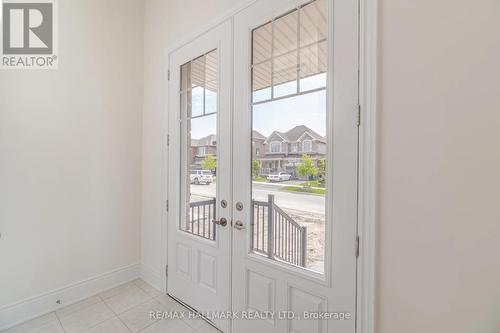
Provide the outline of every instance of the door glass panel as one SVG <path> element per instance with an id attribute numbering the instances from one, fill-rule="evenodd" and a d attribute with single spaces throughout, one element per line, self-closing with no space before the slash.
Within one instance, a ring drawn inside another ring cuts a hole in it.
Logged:
<path id="1" fill-rule="evenodd" d="M 195 117 L 203 115 L 204 109 L 204 93 L 205 89 L 202 87 L 198 86 L 191 89 L 191 117 Z"/>
<path id="2" fill-rule="evenodd" d="M 271 61 L 267 61 L 253 66 L 252 73 L 253 102 L 258 102 L 272 99 L 271 98 L 272 74 L 272 68 Z"/>
<path id="3" fill-rule="evenodd" d="M 302 8 L 300 12 L 300 40 L 299 42 L 301 47 L 317 43 L 322 41 L 326 41 L 327 36 L 326 19 L 327 14 L 326 13 L 327 0 L 317 0 L 312 3 Z"/>
<path id="4" fill-rule="evenodd" d="M 277 56 L 293 51 L 297 49 L 298 35 L 297 31 L 298 23 L 298 11 L 293 11 L 289 13 L 273 20 L 272 24 L 273 46 L 273 56 Z"/>
<path id="5" fill-rule="evenodd" d="M 255 43 L 254 43 L 252 52 L 253 58 L 253 63 L 256 64 L 261 63 L 270 59 L 271 59 L 272 39 L 272 23 L 268 23 L 254 30 L 253 34 Z"/>
<path id="6" fill-rule="evenodd" d="M 252 164 L 250 168 L 252 175 L 252 215 L 250 248 L 253 253 L 292 265 L 323 273 L 324 269 L 326 214 L 326 159 L 327 149 L 326 126 L 327 51 L 326 42 L 326 0 L 315 0 L 252 31 Z"/>
<path id="7" fill-rule="evenodd" d="M 301 61 L 299 69 L 300 79 L 300 91 L 303 92 L 315 89 L 320 89 L 326 87 L 327 52 L 326 41 L 322 41 L 317 43 L 302 47 L 299 53 Z"/>
<path id="8" fill-rule="evenodd" d="M 298 63 L 297 52 L 296 50 L 283 55 L 274 57 L 273 62 L 273 83 L 274 97 L 280 97 L 297 93 L 297 87 Z"/>
<path id="9" fill-rule="evenodd" d="M 216 217 L 217 126 L 218 95 L 218 57 L 216 49 L 181 66 L 181 87 L 180 91 L 181 101 L 181 176 L 182 183 L 181 192 L 181 208 L 183 212 L 179 226 L 180 230 L 210 240 L 216 240 L 216 229 L 213 221 Z"/>

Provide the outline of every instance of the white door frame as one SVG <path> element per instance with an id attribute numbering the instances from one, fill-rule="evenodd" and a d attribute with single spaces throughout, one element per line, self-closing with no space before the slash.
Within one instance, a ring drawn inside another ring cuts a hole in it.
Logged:
<path id="1" fill-rule="evenodd" d="M 360 46 L 359 63 L 360 75 L 359 82 L 360 104 L 359 170 L 358 233 L 360 240 L 360 245 L 358 263 L 357 286 L 357 333 L 375 333 L 375 290 L 377 215 L 377 128 L 378 106 L 377 94 L 378 90 L 377 71 L 378 67 L 379 15 L 379 0 L 360 0 Z"/>
<path id="2" fill-rule="evenodd" d="M 377 163 L 377 123 L 378 105 L 377 96 L 379 21 L 379 0 L 360 0 L 360 97 L 361 113 L 359 159 L 359 204 L 358 233 L 360 237 L 360 255 L 358 259 L 357 304 L 357 333 L 375 333 L 375 257 L 376 243 Z M 167 136 L 168 132 L 168 74 L 169 54 L 173 51 L 233 16 L 257 0 L 250 0 L 243 4 L 232 8 L 207 24 L 173 42 L 168 44 L 165 48 L 163 60 L 164 76 L 163 126 L 162 147 L 163 164 L 162 169 L 162 200 L 164 204 L 161 214 L 161 266 L 158 272 L 160 276 L 151 276 L 148 280 L 157 281 L 156 286 L 166 293 L 167 277 L 165 273 L 167 265 L 167 227 L 168 219 L 166 207 L 169 169 Z M 143 270 L 142 276 L 148 276 L 153 275 L 147 270 Z"/>

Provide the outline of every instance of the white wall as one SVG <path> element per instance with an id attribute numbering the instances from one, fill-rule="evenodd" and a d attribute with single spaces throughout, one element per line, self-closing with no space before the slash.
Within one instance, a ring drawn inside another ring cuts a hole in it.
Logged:
<path id="1" fill-rule="evenodd" d="M 142 263 L 145 270 L 145 275 L 151 277 L 151 281 L 161 287 L 161 275 L 165 273 L 161 261 L 161 217 L 166 204 L 162 202 L 162 140 L 166 134 L 163 130 L 163 117 L 164 109 L 163 102 L 164 86 L 163 81 L 166 68 L 164 64 L 164 49 L 189 34 L 197 31 L 202 27 L 234 7 L 249 2 L 245 0 L 187 0 L 179 1 L 145 0 L 145 13 L 144 72 L 143 146 L 143 158 L 142 171 L 143 179 L 142 240 Z"/>
<path id="2" fill-rule="evenodd" d="M 498 257 L 500 250 L 500 212 L 497 208 L 500 197 L 500 40 L 499 2 L 495 0 L 471 1 L 467 0 L 421 1 L 380 0 L 380 74 L 379 150 L 378 161 L 379 165 L 377 259 L 377 333 L 446 332 L 472 332 L 491 333 L 500 331 L 500 283 L 500 268 Z M 145 87 L 143 153 L 143 221 L 142 262 L 161 275 L 160 223 L 163 204 L 161 200 L 162 85 L 162 51 L 164 46 L 204 24 L 235 1 L 175 1 L 147 0 L 145 38 Z"/>
<path id="3" fill-rule="evenodd" d="M 496 0 L 418 0 L 381 0 L 381 37 L 380 100 L 379 187 L 377 325 L 377 333 L 415 333 L 419 332 L 488 333 L 500 332 L 500 59 L 500 2 Z"/>
<path id="4" fill-rule="evenodd" d="M 59 69 L 52 71 L 0 71 L 0 233 L 0 308 L 18 301 L 54 290 L 140 261 L 142 91 L 143 87 L 143 2 L 139 0 L 93 0 L 67 1 L 59 1 L 60 28 L 59 35 Z"/>

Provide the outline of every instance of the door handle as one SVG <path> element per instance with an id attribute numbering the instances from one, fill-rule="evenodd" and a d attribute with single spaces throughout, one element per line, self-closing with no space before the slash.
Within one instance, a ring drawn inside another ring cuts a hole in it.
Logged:
<path id="1" fill-rule="evenodd" d="M 221 226 L 226 226 L 227 224 L 227 219 L 225 218 L 220 218 L 220 220 L 213 220 L 213 224 L 214 223 Z"/>
<path id="2" fill-rule="evenodd" d="M 244 222 L 242 222 L 238 220 L 238 221 L 235 222 L 233 226 L 234 228 L 238 230 L 242 230 L 246 228 L 245 227 L 243 223 Z"/>

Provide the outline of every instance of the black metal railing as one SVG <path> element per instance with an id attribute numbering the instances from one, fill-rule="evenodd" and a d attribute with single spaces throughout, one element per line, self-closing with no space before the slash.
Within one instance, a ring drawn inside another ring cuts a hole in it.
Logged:
<path id="1" fill-rule="evenodd" d="M 272 259 L 278 259 L 296 265 L 306 267 L 307 237 L 307 228 L 299 225 L 298 223 L 274 203 L 274 195 L 268 195 L 268 202 L 253 200 L 252 218 L 251 243 L 252 251 L 265 255 Z"/>
<path id="2" fill-rule="evenodd" d="M 191 202 L 188 216 L 185 231 L 191 234 L 212 240 L 216 240 L 216 226 L 214 222 L 216 215 L 216 199 L 215 198 L 196 202 Z"/>

